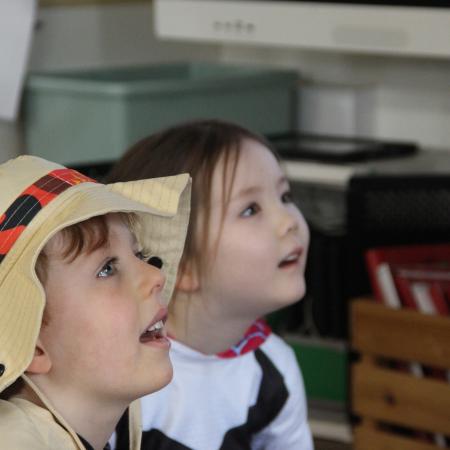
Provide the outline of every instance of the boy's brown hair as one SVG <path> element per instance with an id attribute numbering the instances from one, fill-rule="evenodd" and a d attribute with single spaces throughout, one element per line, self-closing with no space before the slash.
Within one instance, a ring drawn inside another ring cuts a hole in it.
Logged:
<path id="1" fill-rule="evenodd" d="M 77 223 L 61 230 L 64 241 L 64 247 L 61 256 L 63 259 L 68 258 L 72 261 L 84 251 L 90 253 L 100 248 L 105 245 L 108 239 L 108 232 L 106 216 L 96 216 L 83 222 Z M 43 251 L 39 254 L 35 267 L 36 273 L 40 281 L 44 286 L 47 279 L 47 274 L 48 256 L 44 247 Z M 44 316 L 43 323 L 46 323 L 45 311 Z"/>
<path id="2" fill-rule="evenodd" d="M 223 159 L 223 181 L 222 218 L 227 209 L 230 193 L 240 155 L 241 145 L 244 140 L 253 140 L 267 147 L 278 158 L 273 148 L 263 137 L 234 123 L 217 120 L 199 120 L 173 126 L 144 138 L 130 147 L 113 168 L 107 177 L 106 182 L 130 181 L 153 177 L 167 176 L 188 172 L 193 180 L 191 203 L 191 215 L 180 271 L 185 268 L 185 264 L 189 261 L 200 277 L 205 271 L 208 258 L 200 258 L 200 253 L 204 251 L 208 243 L 209 213 L 211 206 L 210 195 L 213 175 L 219 160 Z M 198 239 L 201 235 L 201 245 Z"/>
<path id="3" fill-rule="evenodd" d="M 64 242 L 62 252 L 60 256 L 64 259 L 75 260 L 82 252 L 91 253 L 101 248 L 107 244 L 109 236 L 106 215 L 95 216 L 85 221 L 74 224 L 61 230 Z M 48 257 L 44 247 L 37 259 L 35 269 L 38 277 L 42 284 L 46 284 Z M 133 231 L 135 225 L 138 219 L 134 214 L 120 213 L 114 213 Z"/>

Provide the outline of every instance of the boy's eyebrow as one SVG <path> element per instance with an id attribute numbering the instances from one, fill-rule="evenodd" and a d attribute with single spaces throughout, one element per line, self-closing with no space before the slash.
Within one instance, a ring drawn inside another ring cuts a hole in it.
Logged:
<path id="1" fill-rule="evenodd" d="M 136 236 L 130 229 L 130 239 L 132 247 L 136 247 L 138 245 L 138 241 Z"/>
<path id="2" fill-rule="evenodd" d="M 128 231 L 130 246 L 133 248 L 137 247 L 139 243 L 137 238 L 134 232 L 128 227 Z"/>

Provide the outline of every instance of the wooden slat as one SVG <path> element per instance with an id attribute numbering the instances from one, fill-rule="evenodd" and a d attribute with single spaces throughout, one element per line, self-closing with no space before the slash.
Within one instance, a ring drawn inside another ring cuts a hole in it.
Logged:
<path id="1" fill-rule="evenodd" d="M 427 378 L 418 379 L 412 375 L 391 370 L 379 368 L 374 365 L 365 362 L 352 365 L 352 409 L 355 413 L 364 417 L 422 430 L 450 435 L 450 385 L 446 381 Z"/>
<path id="2" fill-rule="evenodd" d="M 354 434 L 353 449 L 356 450 L 438 450 L 439 448 L 435 445 L 426 443 L 374 429 L 367 427 L 361 426 L 359 427 L 355 427 Z"/>
<path id="3" fill-rule="evenodd" d="M 417 362 L 443 368 L 450 368 L 450 317 L 425 315 L 412 310 L 396 310 L 388 308 L 369 300 L 355 300 L 351 307 L 352 348 L 365 353 L 395 358 L 402 360 Z"/>

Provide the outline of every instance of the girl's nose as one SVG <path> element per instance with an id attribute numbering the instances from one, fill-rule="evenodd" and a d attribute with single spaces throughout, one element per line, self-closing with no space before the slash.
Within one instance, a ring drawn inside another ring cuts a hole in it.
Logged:
<path id="1" fill-rule="evenodd" d="M 299 230 L 299 217 L 298 219 L 299 214 L 295 212 L 288 209 L 284 209 L 284 210 L 280 217 L 279 224 L 279 232 L 281 236 L 283 236 L 291 232 Z"/>

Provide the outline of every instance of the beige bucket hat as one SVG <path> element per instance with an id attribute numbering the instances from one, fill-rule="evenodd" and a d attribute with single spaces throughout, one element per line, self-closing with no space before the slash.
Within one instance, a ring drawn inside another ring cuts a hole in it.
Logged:
<path id="1" fill-rule="evenodd" d="M 163 270 L 167 279 L 163 294 L 165 301 L 169 301 L 175 282 L 178 264 L 183 250 L 189 217 L 190 199 L 190 178 L 187 174 L 148 180 L 143 180 L 103 185 L 75 171 L 37 157 L 21 156 L 0 165 L 0 393 L 22 375 L 31 361 L 39 332 L 45 303 L 45 292 L 35 273 L 35 263 L 40 252 L 48 240 L 61 229 L 92 217 L 112 212 L 133 212 L 137 214 L 141 225 L 136 231 L 138 243 L 163 260 Z"/>

